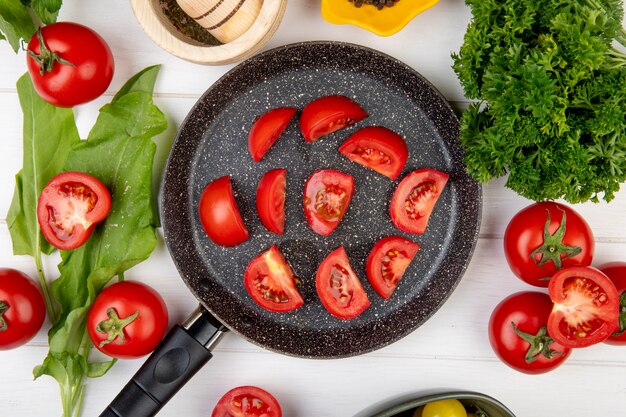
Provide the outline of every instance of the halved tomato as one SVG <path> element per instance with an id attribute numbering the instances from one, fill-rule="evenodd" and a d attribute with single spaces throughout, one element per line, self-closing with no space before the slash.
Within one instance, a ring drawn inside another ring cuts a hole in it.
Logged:
<path id="1" fill-rule="evenodd" d="M 337 227 L 348 208 L 354 189 L 354 181 L 352 176 L 335 170 L 320 170 L 313 173 L 306 183 L 304 193 L 304 210 L 306 218 L 312 230 L 321 235 L 326 236 L 330 235 Z"/>
<path id="2" fill-rule="evenodd" d="M 233 389 L 224 394 L 218 402 L 212 413 L 211 417 L 282 417 L 282 413 L 281 408 L 277 400 L 268 392 L 260 388 L 253 386 L 242 386 Z"/>
<path id="3" fill-rule="evenodd" d="M 604 274 L 608 276 L 615 286 L 619 295 L 619 314 L 618 325 L 614 333 L 609 338 L 604 341 L 608 344 L 619 345 L 626 345 L 626 262 L 611 262 L 600 266 L 599 268 Z"/>
<path id="4" fill-rule="evenodd" d="M 393 180 L 396 179 L 404 167 L 408 158 L 408 148 L 403 138 L 399 134 L 384 127 L 378 126 L 369 126 L 361 129 L 354 133 L 340 146 L 339 152 L 346 156 L 350 160 L 373 170 Z"/>
<path id="5" fill-rule="evenodd" d="M 405 238 L 398 236 L 390 236 L 380 240 L 375 244 L 368 257 L 366 265 L 366 272 L 368 279 L 378 294 L 385 299 L 389 299 L 409 265 L 419 249 L 420 245 Z"/>
<path id="6" fill-rule="evenodd" d="M 567 347 L 576 348 L 589 346 L 606 340 L 615 330 L 618 326 L 619 304 L 619 297 L 616 287 L 607 276 L 597 269 L 589 266 L 575 266 L 559 270 L 551 279 L 549 283 L 549 294 L 554 304 L 553 308 L 548 320 L 548 333 L 557 342 Z"/>
<path id="7" fill-rule="evenodd" d="M 258 214 L 261 221 L 268 230 L 281 235 L 284 235 L 285 215 L 286 177 L 286 169 L 273 169 L 264 174 L 259 183 L 256 195 L 256 205 Z"/>
<path id="8" fill-rule="evenodd" d="M 248 140 L 248 146 L 253 159 L 257 162 L 259 162 L 283 132 L 295 114 L 297 109 L 289 107 L 273 109 L 260 116 L 254 123 L 249 133 Z"/>
<path id="9" fill-rule="evenodd" d="M 64 172 L 53 177 L 43 190 L 38 200 L 37 213 L 38 221 L 43 235 L 50 244 L 61 250 L 71 250 L 83 245 L 91 235 L 96 225 L 107 217 L 111 208 L 111 195 L 105 185 L 95 177 L 82 172 Z"/>
<path id="10" fill-rule="evenodd" d="M 406 233 L 421 234 L 425 231 L 432 211 L 447 182 L 448 178 L 447 174 L 434 169 L 419 169 L 410 173 L 400 182 L 395 191 L 391 201 L 390 210 L 391 219 L 395 226 Z"/>
<path id="11" fill-rule="evenodd" d="M 275 312 L 286 312 L 294 310 L 298 308 L 304 304 L 303 298 L 296 288 L 296 283 L 298 279 L 280 251 L 275 244 L 271 248 L 263 252 L 254 259 L 248 266 L 245 272 L 244 279 L 244 284 L 248 292 L 255 302 L 265 309 Z"/>
<path id="12" fill-rule="evenodd" d="M 234 197 L 231 181 L 229 176 L 224 176 L 210 182 L 205 188 L 200 198 L 199 207 L 199 213 L 201 222 L 205 231 L 210 239 L 217 244 L 228 247 L 235 246 L 247 240 L 249 236 L 248 231 L 242 219 Z"/>
<path id="13" fill-rule="evenodd" d="M 327 310 L 334 316 L 340 319 L 347 320 L 357 317 L 370 306 L 370 302 L 359 280 L 351 267 L 344 247 L 339 247 L 325 258 L 318 268 L 316 275 L 316 289 L 322 303 Z"/>
<path id="14" fill-rule="evenodd" d="M 300 119 L 300 126 L 302 134 L 307 142 L 312 142 L 324 136 L 354 124 L 362 120 L 368 116 L 367 112 L 356 103 L 348 97 L 337 95 L 332 95 L 319 98 L 306 105 L 302 112 Z"/>

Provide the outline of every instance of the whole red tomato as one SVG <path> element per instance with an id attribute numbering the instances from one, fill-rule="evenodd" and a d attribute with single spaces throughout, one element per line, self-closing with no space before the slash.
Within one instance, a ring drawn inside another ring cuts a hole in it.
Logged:
<path id="1" fill-rule="evenodd" d="M 626 344 L 626 262 L 611 262 L 613 263 L 602 264 L 599 268 L 604 274 L 608 276 L 615 286 L 619 295 L 619 326 L 616 330 L 605 342 L 605 343 L 617 345 L 622 345 Z"/>
<path id="2" fill-rule="evenodd" d="M 563 346 L 553 340 L 547 333 L 547 324 L 553 305 L 549 296 L 543 293 L 526 291 L 511 295 L 498 304 L 492 313 L 489 323 L 489 340 L 494 351 L 503 362 L 512 368 L 523 373 L 532 374 L 538 374 L 547 372 L 556 368 L 570 355 L 571 349 Z"/>
<path id="3" fill-rule="evenodd" d="M 548 287 L 549 279 L 561 268 L 578 265 L 587 266 L 591 264 L 595 245 L 593 234 L 588 224 L 579 214 L 569 207 L 558 203 L 545 201 L 533 204 L 518 212 L 511 220 L 505 232 L 504 239 L 504 252 L 509 265 L 514 274 L 529 284 L 540 287 Z"/>
<path id="4" fill-rule="evenodd" d="M 139 282 L 123 281 L 106 287 L 98 296 L 90 309 L 87 320 L 87 330 L 94 345 L 102 352 L 112 357 L 121 358 L 135 358 L 148 354 L 154 350 L 166 333 L 168 321 L 168 314 L 165 303 L 159 294 L 152 288 Z"/>
<path id="5" fill-rule="evenodd" d="M 69 107 L 88 102 L 98 97 L 105 92 L 111 82 L 114 71 L 114 62 L 112 53 L 104 39 L 94 31 L 82 25 L 69 22 L 58 22 L 44 27 L 32 36 L 27 48 L 27 64 L 36 92 L 46 101 L 56 106 L 63 107 Z"/>
<path id="6" fill-rule="evenodd" d="M 17 270 L 4 268 L 0 268 L 0 350 L 8 350 L 22 345 L 29 341 L 40 329 L 44 321 L 46 312 L 45 302 L 40 289 L 28 276 Z"/>

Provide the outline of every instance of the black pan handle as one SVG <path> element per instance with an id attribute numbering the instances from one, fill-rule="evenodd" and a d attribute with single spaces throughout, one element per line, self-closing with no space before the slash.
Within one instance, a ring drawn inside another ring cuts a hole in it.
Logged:
<path id="1" fill-rule="evenodd" d="M 199 307 L 187 320 L 183 325 L 175 325 L 147 360 L 101 415 L 99 417 L 151 417 L 156 415 L 160 410 L 212 356 L 211 352 L 228 329 L 207 311 L 204 307 Z"/>

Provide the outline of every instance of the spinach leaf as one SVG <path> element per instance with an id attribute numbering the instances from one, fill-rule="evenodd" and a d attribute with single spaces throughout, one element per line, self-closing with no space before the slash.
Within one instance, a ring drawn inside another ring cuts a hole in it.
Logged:
<path id="1" fill-rule="evenodd" d="M 50 24 L 56 22 L 57 17 L 60 9 L 62 5 L 62 0 L 32 0 L 32 7 L 34 11 L 44 24 Z"/>
<path id="2" fill-rule="evenodd" d="M 28 9 L 18 0 L 0 0 L 0 31 L 8 41 L 15 52 L 19 51 L 20 45 L 20 38 L 28 41 L 35 32 L 36 28 Z"/>

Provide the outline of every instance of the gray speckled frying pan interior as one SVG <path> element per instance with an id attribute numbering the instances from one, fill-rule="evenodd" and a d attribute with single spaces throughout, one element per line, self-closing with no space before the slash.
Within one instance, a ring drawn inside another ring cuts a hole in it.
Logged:
<path id="1" fill-rule="evenodd" d="M 257 56 L 237 66 L 212 86 L 196 104 L 181 127 L 168 160 L 162 195 L 162 211 L 166 242 L 184 281 L 202 304 L 232 330 L 255 343 L 275 351 L 303 357 L 342 357 L 370 351 L 395 341 L 418 327 L 440 307 L 458 283 L 469 261 L 478 235 L 481 206 L 481 189 L 465 172 L 458 137 L 458 121 L 445 99 L 422 77 L 404 64 L 378 52 L 355 45 L 331 42 L 310 42 L 281 47 Z M 371 115 L 358 124 L 309 144 L 305 142 L 299 130 L 297 115 L 260 163 L 253 162 L 247 148 L 248 132 L 256 117 L 273 108 L 291 106 L 301 109 L 313 99 L 330 94 L 346 95 L 360 104 Z M 305 299 L 305 305 L 292 313 L 273 313 L 260 308 L 246 292 L 243 283 L 244 271 L 251 260 L 273 244 L 277 244 L 303 283 L 299 289 Z M 394 227 L 389 216 L 389 202 L 397 184 L 408 172 L 425 166 L 450 173 L 450 179 L 434 210 L 424 236 L 404 234 Z M 342 245 L 346 248 L 353 268 L 361 280 L 372 306 L 356 319 L 344 321 L 331 316 L 320 303 L 315 288 L 315 274 L 318 264 L 332 251 Z M 325 238 L 312 231 L 305 220 L 302 204 L 305 181 L 316 169 L 335 169 L 351 174 L 355 181 L 355 193 L 345 216 L 333 234 Z M 409 159 L 403 172 L 395 182 L 373 171 L 351 162 L 337 151 L 342 142 L 359 127 L 381 125 L 400 133 L 409 146 Z M 204 234 L 197 211 L 200 194 L 208 182 L 225 175 L 230 175 L 242 216 L 250 232 L 251 238 L 237 247 L 225 248 L 215 244 Z M 366 278 L 365 261 L 370 250 L 378 239 L 393 234 L 401 235 L 419 243 L 421 248 L 390 300 L 385 301 L 376 294 Z M 261 175 L 273 168 L 287 168 L 286 232 L 283 237 L 267 231 L 257 217 L 255 205 L 256 188 Z"/>

